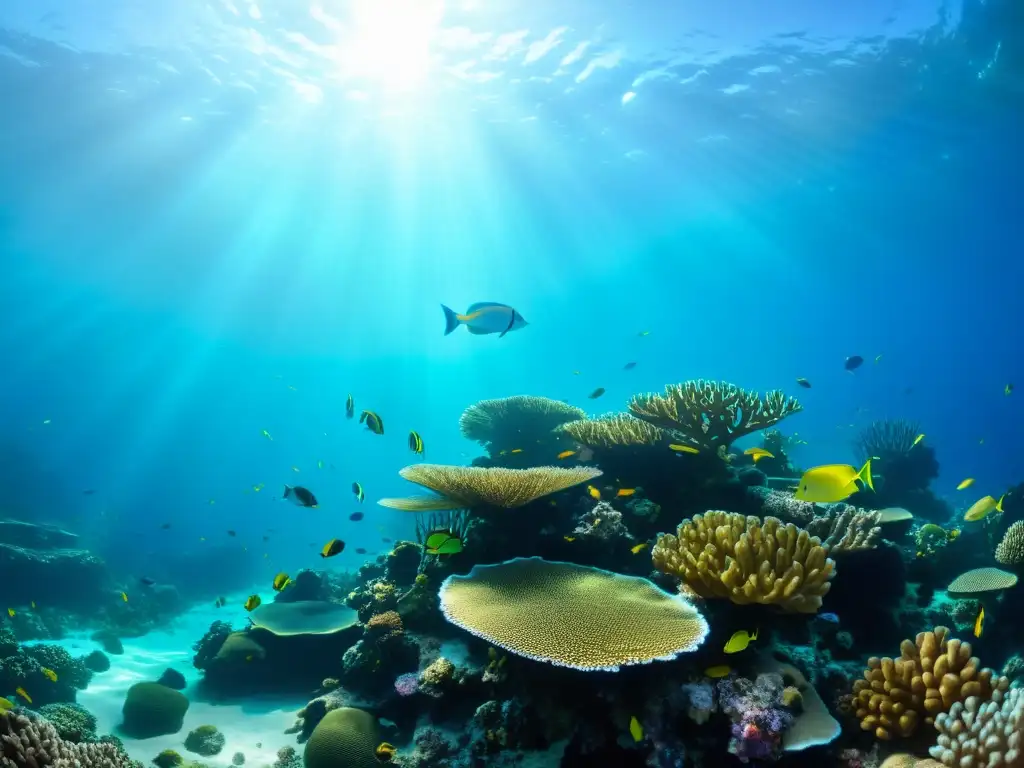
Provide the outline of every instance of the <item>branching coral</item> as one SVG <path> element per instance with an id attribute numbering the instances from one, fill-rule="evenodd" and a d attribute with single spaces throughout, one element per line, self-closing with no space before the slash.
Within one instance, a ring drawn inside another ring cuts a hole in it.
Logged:
<path id="1" fill-rule="evenodd" d="M 779 391 L 768 392 L 763 398 L 757 393 L 749 392 L 726 382 L 696 380 L 667 386 L 664 394 L 651 393 L 633 396 L 628 407 L 633 415 L 665 430 L 679 432 L 696 441 L 705 448 L 715 451 L 750 433 L 773 426 L 790 415 L 803 409 L 796 399 L 787 397 Z"/>
<path id="2" fill-rule="evenodd" d="M 666 432 L 647 422 L 627 414 L 610 414 L 598 418 L 575 420 L 559 426 L 556 431 L 563 433 L 583 445 L 601 448 L 616 446 L 647 446 L 656 445 L 667 440 Z"/>
<path id="3" fill-rule="evenodd" d="M 821 539 L 823 544 L 831 554 L 874 548 L 880 535 L 879 516 L 878 512 L 867 512 L 851 506 L 838 506 L 831 509 L 826 515 L 817 517 L 806 526 L 808 533 Z"/>
<path id="4" fill-rule="evenodd" d="M 939 714 L 935 719 L 935 726 L 939 733 L 936 745 L 930 749 L 931 756 L 947 766 L 1004 766 L 1008 768 L 1018 768 L 1024 764 L 1024 689 L 1017 688 L 1009 691 L 994 690 L 989 701 L 975 695 L 953 704 L 948 714 Z"/>
<path id="5" fill-rule="evenodd" d="M 954 704 L 971 696 L 978 696 L 987 700 L 994 690 L 1005 690 L 1010 682 L 1004 677 L 996 677 L 991 669 L 981 669 L 977 658 L 971 656 L 971 644 L 950 637 L 948 628 L 939 626 L 930 631 L 919 633 L 914 642 L 903 640 L 899 659 L 870 657 L 863 679 L 856 681 L 853 688 L 857 714 L 863 730 L 873 732 L 878 739 L 886 740 L 898 736 L 907 737 L 914 733 L 920 722 L 932 723 L 940 713 L 949 712 Z"/>
<path id="6" fill-rule="evenodd" d="M 79 768 L 136 768 L 140 765 L 131 761 L 125 753 L 114 744 L 101 742 L 76 744 L 62 739 L 52 724 L 42 720 L 34 720 L 13 711 L 0 715 L 0 767 L 5 768 L 38 768 L 75 766 Z"/>
<path id="7" fill-rule="evenodd" d="M 581 409 L 550 398 L 531 396 L 514 396 L 505 398 L 481 401 L 466 409 L 460 419 L 460 429 L 463 436 L 484 445 L 492 455 L 503 449 L 510 450 L 520 447 L 527 439 L 531 444 L 549 434 L 557 427 L 567 422 L 585 418 L 586 413 Z"/>
<path id="8" fill-rule="evenodd" d="M 428 464 L 416 464 L 400 471 L 402 477 L 436 492 L 450 501 L 449 509 L 471 508 L 486 505 L 507 508 L 521 507 L 537 499 L 594 479 L 602 474 L 598 469 L 582 466 L 566 468 L 552 467 L 540 467 L 521 469 L 467 467 Z M 409 511 L 410 507 L 404 505 L 405 499 L 383 499 L 377 502 L 383 506 Z"/>
<path id="9" fill-rule="evenodd" d="M 1008 528 L 995 551 L 995 560 L 1003 565 L 1012 566 L 1024 564 L 1024 521 L 1017 521 Z"/>
<path id="10" fill-rule="evenodd" d="M 651 552 L 656 569 L 675 575 L 700 596 L 726 598 L 737 604 L 757 603 L 775 605 L 788 612 L 816 613 L 828 589 L 836 567 L 819 539 L 791 524 L 787 525 L 775 518 L 760 519 L 722 511 L 711 511 L 681 522 L 675 535 L 662 534 Z"/>

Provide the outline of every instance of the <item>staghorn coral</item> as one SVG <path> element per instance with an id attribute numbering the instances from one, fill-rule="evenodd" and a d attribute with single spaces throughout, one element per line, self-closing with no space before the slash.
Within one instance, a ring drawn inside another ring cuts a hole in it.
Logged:
<path id="1" fill-rule="evenodd" d="M 664 431 L 646 421 L 627 414 L 609 414 L 596 418 L 583 418 L 560 425 L 556 431 L 566 434 L 577 442 L 587 446 L 602 448 L 617 446 L 651 446 L 666 441 L 668 437 Z"/>
<path id="2" fill-rule="evenodd" d="M 521 507 L 537 499 L 594 479 L 602 474 L 600 470 L 583 466 L 566 468 L 552 467 L 538 467 L 526 469 L 489 468 L 423 464 L 417 464 L 405 468 L 399 473 L 403 478 L 433 490 L 449 501 L 448 509 L 471 508 L 486 505 L 505 508 Z M 408 511 L 407 499 L 382 499 L 377 503 L 386 507 Z"/>
<path id="3" fill-rule="evenodd" d="M 450 575 L 442 584 L 439 596 L 443 615 L 450 622 L 495 645 L 517 655 L 575 669 L 616 671 L 622 666 L 675 658 L 700 646 L 710 628 L 698 610 L 684 600 L 662 591 L 648 580 L 566 562 L 551 562 L 535 558 L 519 558 L 493 565 L 476 565 L 467 576 Z"/>
<path id="4" fill-rule="evenodd" d="M 459 425 L 462 435 L 481 444 L 493 455 L 499 451 L 515 449 L 528 438 L 531 443 L 547 435 L 564 423 L 585 418 L 586 414 L 582 409 L 549 398 L 532 396 L 513 396 L 504 398 L 481 401 L 467 408 L 460 417 Z"/>
<path id="5" fill-rule="evenodd" d="M 700 380 L 693 380 L 678 384 L 666 386 L 664 394 L 651 393 L 634 396 L 627 405 L 632 415 L 665 430 L 682 433 L 705 448 L 715 451 L 750 433 L 773 426 L 787 416 L 803 409 L 795 398 L 787 398 L 779 391 L 768 392 L 763 398 L 757 393 L 749 392 L 729 383 Z"/>
<path id="6" fill-rule="evenodd" d="M 1002 565 L 1012 566 L 1024 564 L 1024 521 L 1017 521 L 1008 528 L 995 551 L 995 560 Z"/>
<path id="7" fill-rule="evenodd" d="M 897 736 L 907 737 L 914 733 L 921 721 L 932 723 L 938 714 L 950 711 L 953 704 L 972 696 L 990 697 L 994 690 L 1005 690 L 1010 682 L 1004 677 L 996 677 L 991 669 L 980 669 L 978 659 L 971 656 L 971 644 L 949 637 L 949 628 L 938 626 L 931 631 L 919 633 L 914 642 L 903 640 L 899 659 L 870 657 L 862 680 L 856 681 L 853 688 L 857 716 L 863 730 L 873 732 L 877 739 L 887 740 Z"/>
<path id="8" fill-rule="evenodd" d="M 881 531 L 879 525 L 879 516 L 877 512 L 869 512 L 845 505 L 841 507 L 836 505 L 826 515 L 817 517 L 806 526 L 808 533 L 821 539 L 830 554 L 875 548 Z"/>
<path id="9" fill-rule="evenodd" d="M 676 535 L 664 534 L 659 537 L 652 551 L 653 565 L 663 572 L 675 575 L 700 596 L 726 598 L 737 604 L 755 603 L 777 605 L 786 612 L 816 613 L 828 589 L 836 567 L 819 539 L 791 524 L 786 525 L 776 518 L 760 519 L 722 511 L 711 511 L 685 520 L 679 525 Z"/>
<path id="10" fill-rule="evenodd" d="M 949 712 L 935 716 L 935 726 L 939 733 L 936 745 L 929 750 L 931 756 L 945 765 L 967 768 L 971 766 L 1003 766 L 1007 768 L 1019 768 L 1024 765 L 1024 699 L 1024 689 L 1017 688 L 1006 692 L 999 690 L 993 690 L 990 701 L 974 696 L 953 704 Z"/>
<path id="11" fill-rule="evenodd" d="M 52 724 L 14 712 L 8 712 L 0 716 L 0 768 L 103 768 L 141 768 L 141 764 L 130 760 L 124 751 L 114 744 L 105 742 L 75 744 L 62 739 Z"/>

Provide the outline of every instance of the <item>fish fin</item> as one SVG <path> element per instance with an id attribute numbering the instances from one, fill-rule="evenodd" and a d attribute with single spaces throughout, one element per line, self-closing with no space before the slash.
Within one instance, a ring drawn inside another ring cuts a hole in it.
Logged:
<path id="1" fill-rule="evenodd" d="M 445 305 L 441 304 L 445 316 L 446 326 L 444 335 L 448 335 L 454 331 L 461 323 L 457 314 L 457 313 Z"/>
<path id="2" fill-rule="evenodd" d="M 857 477 L 861 479 L 870 490 L 874 491 L 873 481 L 871 471 L 871 458 L 868 458 L 864 465 L 858 474 Z"/>
<path id="3" fill-rule="evenodd" d="M 512 328 L 515 323 L 516 317 L 516 312 L 517 311 L 513 310 L 510 321 L 507 327 L 503 330 L 499 336 L 500 339 L 505 336 Z"/>
<path id="4" fill-rule="evenodd" d="M 995 510 L 1001 513 L 1003 512 L 1003 503 L 1006 494 L 1003 494 L 999 499 L 995 507 Z"/>
<path id="5" fill-rule="evenodd" d="M 487 301 L 485 302 L 478 302 L 471 305 L 467 308 L 466 314 L 471 314 L 480 310 L 491 308 L 506 308 L 509 306 L 501 303 Z"/>
<path id="6" fill-rule="evenodd" d="M 492 332 L 488 330 L 475 327 L 471 325 L 467 325 L 467 329 L 471 334 L 478 335 L 486 335 Z"/>
<path id="7" fill-rule="evenodd" d="M 284 487 L 283 498 L 287 499 L 293 490 L 291 486 L 285 485 Z"/>

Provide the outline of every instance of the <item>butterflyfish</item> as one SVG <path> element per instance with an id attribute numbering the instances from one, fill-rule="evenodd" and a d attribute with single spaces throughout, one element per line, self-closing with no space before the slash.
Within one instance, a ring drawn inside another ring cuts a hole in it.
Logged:
<path id="1" fill-rule="evenodd" d="M 351 487 L 353 493 L 356 497 L 359 502 L 362 503 L 365 497 L 363 489 L 360 483 L 356 482 L 353 482 Z"/>
<path id="2" fill-rule="evenodd" d="M 983 605 L 980 609 L 975 622 L 973 632 L 975 637 L 978 638 L 982 637 L 985 614 Z"/>
<path id="3" fill-rule="evenodd" d="M 635 716 L 632 716 L 629 723 L 629 731 L 635 742 L 639 742 L 643 740 L 644 736 L 644 732 L 642 727 L 638 720 Z"/>
<path id="4" fill-rule="evenodd" d="M 286 572 L 279 572 L 274 578 L 272 584 L 274 591 L 280 592 L 291 584 L 292 582 Z"/>
<path id="5" fill-rule="evenodd" d="M 732 672 L 731 667 L 727 665 L 715 665 L 704 670 L 704 675 L 713 679 L 718 679 L 726 677 Z"/>
<path id="6" fill-rule="evenodd" d="M 915 447 L 927 436 L 923 433 L 919 433 L 915 438 L 913 442 L 911 447 Z"/>
<path id="7" fill-rule="evenodd" d="M 359 422 L 366 424 L 368 430 L 374 434 L 379 435 L 384 435 L 384 430 L 383 423 L 379 416 L 374 411 L 364 410 L 360 416 Z"/>
<path id="8" fill-rule="evenodd" d="M 570 543 L 574 542 L 577 538 L 570 536 L 565 536 L 563 537 L 566 542 Z"/>
<path id="9" fill-rule="evenodd" d="M 599 489 L 592 485 L 588 485 L 587 490 L 588 494 L 595 500 L 601 500 L 601 495 Z"/>
<path id="10" fill-rule="evenodd" d="M 355 410 L 354 403 L 354 399 L 352 394 L 349 394 L 346 399 L 345 410 L 346 419 L 353 419 Z"/>
<path id="11" fill-rule="evenodd" d="M 800 386 L 806 388 L 811 388 L 811 384 L 808 379 L 801 377 L 796 378 L 796 383 Z"/>
<path id="12" fill-rule="evenodd" d="M 862 481 L 869 490 L 874 490 L 871 472 L 871 459 L 868 459 L 859 471 L 850 465 L 838 464 L 818 466 L 806 471 L 800 480 L 794 497 L 802 501 L 822 503 L 834 503 L 842 501 L 858 491 L 857 480 Z"/>
<path id="13" fill-rule="evenodd" d="M 596 399 L 602 396 L 607 390 L 603 387 L 598 387 L 587 397 L 590 399 Z"/>
<path id="14" fill-rule="evenodd" d="M 499 339 L 509 332 L 525 327 L 528 323 L 518 311 L 507 305 L 495 302 L 478 302 L 469 306 L 465 314 L 459 314 L 442 304 L 446 325 L 444 335 L 449 335 L 461 325 L 465 325 L 470 333 L 476 335 L 485 335 L 499 333 Z"/>
<path id="15" fill-rule="evenodd" d="M 322 558 L 326 558 L 338 555 L 342 552 L 345 546 L 344 542 L 336 538 L 328 541 L 321 550 L 320 555 Z"/>
<path id="16" fill-rule="evenodd" d="M 971 486 L 974 482 L 974 478 L 968 477 L 959 483 L 956 490 L 963 490 Z"/>
<path id="17" fill-rule="evenodd" d="M 408 442 L 410 450 L 416 454 L 422 455 L 424 452 L 424 444 L 420 435 L 415 431 L 410 431 Z"/>
<path id="18" fill-rule="evenodd" d="M 763 448 L 756 447 L 752 447 L 745 450 L 744 454 L 752 457 L 755 464 L 760 460 L 764 458 L 775 458 L 772 453 Z"/>
<path id="19" fill-rule="evenodd" d="M 43 667 L 40 670 L 43 675 L 52 682 L 57 682 L 58 678 L 57 674 L 51 669 Z"/>
<path id="20" fill-rule="evenodd" d="M 724 647 L 724 652 L 728 654 L 737 653 L 746 649 L 751 642 L 757 639 L 758 635 L 758 630 L 756 629 L 752 634 L 744 630 L 740 630 L 733 634 Z"/>
<path id="21" fill-rule="evenodd" d="M 964 515 L 964 520 L 972 522 L 982 520 L 990 513 L 994 511 L 1003 512 L 1002 503 L 1004 496 L 997 501 L 993 496 L 984 496 L 973 504 Z"/>
<path id="22" fill-rule="evenodd" d="M 427 554 L 436 555 L 446 555 L 457 554 L 463 550 L 463 541 L 451 531 L 447 529 L 440 529 L 434 531 L 427 536 L 425 543 L 425 550 Z"/>
<path id="23" fill-rule="evenodd" d="M 632 488 L 620 488 L 616 493 L 616 497 L 622 498 L 623 497 L 628 497 L 633 495 L 636 493 L 636 489 Z"/>
<path id="24" fill-rule="evenodd" d="M 18 687 L 15 689 L 15 693 L 22 698 L 29 704 L 33 703 L 30 695 L 26 691 L 23 687 Z"/>
<path id="25" fill-rule="evenodd" d="M 695 454 L 699 454 L 699 449 L 692 446 L 680 444 L 671 444 L 667 447 L 676 452 Z"/>
<path id="26" fill-rule="evenodd" d="M 250 612 L 261 605 L 261 599 L 258 594 L 253 594 L 248 597 L 243 604 L 244 609 Z"/>
<path id="27" fill-rule="evenodd" d="M 641 552 L 649 546 L 649 542 L 642 542 L 638 544 L 631 547 L 631 551 L 633 554 L 637 554 Z"/>
<path id="28" fill-rule="evenodd" d="M 290 500 L 297 506 L 309 508 L 318 508 L 318 501 L 313 493 L 307 489 L 301 486 L 294 486 L 284 485 L 283 498 Z"/>
<path id="29" fill-rule="evenodd" d="M 558 454 L 556 458 L 560 460 L 563 460 L 577 454 L 576 450 L 566 450 Z"/>

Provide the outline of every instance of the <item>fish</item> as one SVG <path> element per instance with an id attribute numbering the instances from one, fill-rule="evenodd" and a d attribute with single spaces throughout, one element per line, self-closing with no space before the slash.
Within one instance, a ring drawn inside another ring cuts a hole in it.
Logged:
<path id="1" fill-rule="evenodd" d="M 508 452 L 512 454 L 517 454 L 522 453 L 524 449 L 520 448 L 515 448 Z"/>
<path id="2" fill-rule="evenodd" d="M 969 477 L 961 481 L 956 488 L 956 490 L 963 490 L 971 486 L 974 482 L 974 478 Z"/>
<path id="3" fill-rule="evenodd" d="M 820 620 L 835 624 L 839 624 L 840 622 L 839 616 L 833 612 L 827 612 L 825 613 L 817 614 L 816 618 Z"/>
<path id="4" fill-rule="evenodd" d="M 601 495 L 599 489 L 592 485 L 588 485 L 587 490 L 588 494 L 595 500 L 601 500 Z"/>
<path id="5" fill-rule="evenodd" d="M 641 552 L 649 546 L 649 542 L 642 542 L 638 544 L 631 547 L 631 551 L 633 554 L 637 554 Z"/>
<path id="6" fill-rule="evenodd" d="M 97 492 L 93 489 L 86 489 L 82 491 L 83 495 L 93 495 Z"/>
<path id="7" fill-rule="evenodd" d="M 727 677 L 732 671 L 730 666 L 726 665 L 715 665 L 704 670 L 704 675 L 710 678 L 717 679 Z"/>
<path id="8" fill-rule="evenodd" d="M 923 432 L 917 435 L 912 443 L 912 448 L 917 446 L 926 436 Z"/>
<path id="9" fill-rule="evenodd" d="M 463 541 L 449 529 L 437 529 L 429 534 L 426 539 L 424 544 L 427 554 L 436 555 L 444 555 L 457 554 L 463 550 Z"/>
<path id="10" fill-rule="evenodd" d="M 444 335 L 449 335 L 461 325 L 465 325 L 470 333 L 476 335 L 484 335 L 498 333 L 500 338 L 510 332 L 524 327 L 529 324 L 518 311 L 507 305 L 495 302 L 478 302 L 469 306 L 465 314 L 459 314 L 442 304 L 446 325 Z"/>
<path id="11" fill-rule="evenodd" d="M 120 594 L 120 596 L 123 602 L 128 602 L 128 596 L 126 592 L 122 591 Z"/>
<path id="12" fill-rule="evenodd" d="M 58 675 L 52 669 L 41 667 L 40 670 L 43 675 L 52 682 L 58 682 Z"/>
<path id="13" fill-rule="evenodd" d="M 363 489 L 360 483 L 356 482 L 353 482 L 351 488 L 353 493 L 356 497 L 359 502 L 362 503 L 365 497 Z"/>
<path id="14" fill-rule="evenodd" d="M 219 608 L 225 606 L 227 602 L 225 598 L 221 596 L 216 599 L 214 605 Z"/>
<path id="15" fill-rule="evenodd" d="M 598 387 L 587 397 L 590 399 L 596 399 L 602 396 L 607 390 L 603 387 Z"/>
<path id="16" fill-rule="evenodd" d="M 565 450 L 558 454 L 556 458 L 560 460 L 563 460 L 577 454 L 577 451 L 573 450 Z"/>
<path id="17" fill-rule="evenodd" d="M 422 438 L 415 430 L 409 432 L 409 439 L 408 441 L 410 450 L 416 454 L 422 455 L 424 452 L 424 444 Z"/>
<path id="18" fill-rule="evenodd" d="M 749 633 L 745 630 L 740 630 L 733 634 L 724 647 L 724 652 L 728 654 L 737 653 L 746 649 L 751 642 L 757 640 L 759 630 L 755 629 L 753 633 Z"/>
<path id="19" fill-rule="evenodd" d="M 330 540 L 322 547 L 320 555 L 322 558 L 326 558 L 338 555 L 342 552 L 345 546 L 344 542 L 336 538 Z"/>
<path id="20" fill-rule="evenodd" d="M 289 586 L 292 582 L 287 573 L 283 572 L 279 572 L 274 578 L 272 583 L 272 587 L 275 591 L 279 592 Z"/>
<path id="21" fill-rule="evenodd" d="M 320 470 L 324 469 L 325 465 L 325 464 L 322 459 L 317 461 L 317 466 Z"/>
<path id="22" fill-rule="evenodd" d="M 318 508 L 318 501 L 313 493 L 307 489 L 301 486 L 290 486 L 286 484 L 284 487 L 283 498 L 289 499 L 298 506 L 309 508 Z"/>
<path id="23" fill-rule="evenodd" d="M 984 496 L 973 504 L 964 515 L 964 520 L 973 522 L 981 520 L 994 511 L 1003 512 L 1002 503 L 1005 496 L 1001 497 L 998 501 L 992 496 Z"/>
<path id="24" fill-rule="evenodd" d="M 0 713 L 4 713 L 13 709 L 17 706 L 8 699 L 4 697 L 0 697 Z"/>
<path id="25" fill-rule="evenodd" d="M 155 580 L 149 577 L 141 577 L 139 580 L 143 586 L 152 586 L 156 583 Z"/>
<path id="26" fill-rule="evenodd" d="M 882 359 L 883 355 L 879 353 L 874 359 L 874 364 L 878 364 L 881 359 Z"/>
<path id="27" fill-rule="evenodd" d="M 651 334 L 649 330 L 644 330 L 646 331 L 641 331 L 636 334 L 640 337 L 645 337 Z"/>
<path id="28" fill-rule="evenodd" d="M 354 399 L 352 394 L 348 394 L 346 399 L 345 410 L 346 419 L 352 419 L 354 416 L 355 408 L 354 403 Z"/>
<path id="29" fill-rule="evenodd" d="M 391 543 L 394 541 L 390 538 L 386 537 L 382 537 L 381 540 L 384 543 Z"/>
<path id="30" fill-rule="evenodd" d="M 800 479 L 794 498 L 803 501 L 825 503 L 841 502 L 859 490 L 855 481 L 860 480 L 874 492 L 870 457 L 859 471 L 852 466 L 843 464 L 824 465 L 808 469 Z"/>
<path id="31" fill-rule="evenodd" d="M 1004 395 L 1008 396 L 1014 391 L 1014 386 L 1012 382 L 1006 384 L 1004 388 Z"/>
<path id="32" fill-rule="evenodd" d="M 382 763 L 386 763 L 391 761 L 398 750 L 391 744 L 387 742 L 381 742 L 375 749 L 375 756 L 378 761 Z"/>
<path id="33" fill-rule="evenodd" d="M 858 355 L 854 355 L 846 358 L 844 365 L 845 370 L 852 372 L 861 366 L 864 361 L 862 357 Z"/>
<path id="34" fill-rule="evenodd" d="M 360 416 L 359 423 L 365 423 L 369 431 L 377 435 L 384 435 L 384 430 L 383 423 L 379 416 L 374 412 L 367 410 L 363 410 Z"/>
<path id="35" fill-rule="evenodd" d="M 635 361 L 630 361 L 632 362 L 627 362 L 624 366 L 624 370 L 631 370 L 635 368 L 637 364 Z"/>
<path id="36" fill-rule="evenodd" d="M 959 537 L 961 532 L 959 528 L 955 528 L 947 531 L 947 540 L 951 542 L 957 540 Z"/>
<path id="37" fill-rule="evenodd" d="M 359 547 L 361 548 L 356 548 L 354 551 L 358 554 L 363 555 L 367 554 L 367 550 L 365 548 Z"/>
<path id="38" fill-rule="evenodd" d="M 981 638 L 983 631 L 983 627 L 985 615 L 984 608 L 985 607 L 981 606 L 975 621 L 973 631 L 975 638 Z"/>
<path id="39" fill-rule="evenodd" d="M 632 716 L 629 723 L 629 731 L 635 742 L 639 742 L 643 740 L 644 736 L 643 728 L 635 716 Z"/>
<path id="40" fill-rule="evenodd" d="M 168 530 L 172 527 L 171 523 L 167 522 L 165 523 L 164 523 L 160 526 L 161 530 Z"/>
<path id="41" fill-rule="evenodd" d="M 632 488 L 620 488 L 616 493 L 616 497 L 622 498 L 623 497 L 630 497 L 636 493 L 636 489 Z"/>
<path id="42" fill-rule="evenodd" d="M 36 610 L 37 607 L 35 601 L 30 601 L 30 606 L 32 610 Z"/>
<path id="43" fill-rule="evenodd" d="M 261 598 L 256 594 L 252 594 L 247 598 L 243 604 L 244 609 L 250 612 L 261 605 Z"/>
<path id="44" fill-rule="evenodd" d="M 566 542 L 570 543 L 574 542 L 577 538 L 570 536 L 563 536 L 563 538 Z"/>
<path id="45" fill-rule="evenodd" d="M 764 458 L 775 458 L 775 455 L 763 448 L 756 447 L 752 447 L 744 450 L 744 454 L 751 456 L 755 464 L 760 460 Z"/>
<path id="46" fill-rule="evenodd" d="M 264 437 L 273 442 L 273 438 L 269 432 L 265 429 L 260 433 L 264 436 Z"/>
<path id="47" fill-rule="evenodd" d="M 800 386 L 809 389 L 811 388 L 811 383 L 807 379 L 802 377 L 798 377 L 795 382 Z"/>
<path id="48" fill-rule="evenodd" d="M 301 469 L 295 465 L 292 465 L 291 467 L 292 471 L 297 473 L 301 472 Z"/>
<path id="49" fill-rule="evenodd" d="M 234 530 L 230 529 L 226 531 L 226 532 L 229 537 L 236 537 L 238 533 Z"/>
<path id="50" fill-rule="evenodd" d="M 26 691 L 23 687 L 18 687 L 15 689 L 15 693 L 22 698 L 29 704 L 33 703 L 30 695 Z"/>
<path id="51" fill-rule="evenodd" d="M 258 483 L 254 485 L 253 484 L 252 489 L 253 491 L 258 493 L 258 492 L 262 491 L 265 486 L 263 483 Z"/>
<path id="52" fill-rule="evenodd" d="M 572 374 L 577 376 L 580 375 L 581 375 L 581 371 L 577 370 L 574 370 L 573 372 L 572 370 Z"/>
<path id="53" fill-rule="evenodd" d="M 349 515 L 349 520 L 357 522 L 362 520 L 365 516 L 363 512 L 358 511 Z"/>
<path id="54" fill-rule="evenodd" d="M 692 446 L 680 444 L 669 444 L 669 449 L 677 452 L 693 454 L 698 454 L 700 450 Z"/>
<path id="55" fill-rule="evenodd" d="M 211 498 L 208 502 L 210 505 L 214 505 L 216 502 L 216 500 Z"/>

